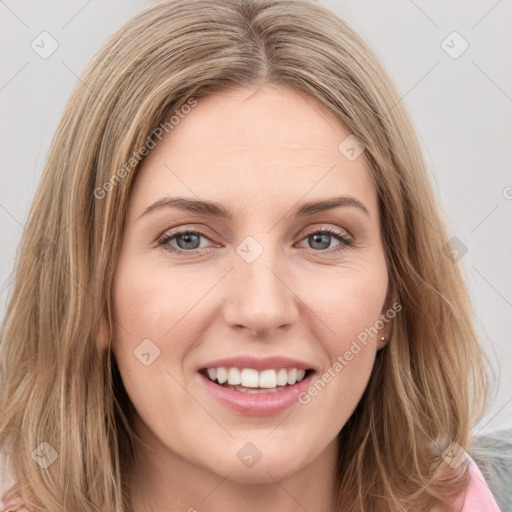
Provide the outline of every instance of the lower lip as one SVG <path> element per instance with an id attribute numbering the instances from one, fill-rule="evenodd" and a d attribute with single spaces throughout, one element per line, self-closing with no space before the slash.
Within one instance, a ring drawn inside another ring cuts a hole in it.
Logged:
<path id="1" fill-rule="evenodd" d="M 215 399 L 232 411 L 245 415 L 264 416 L 271 415 L 275 415 L 283 412 L 298 402 L 298 396 L 310 386 L 314 372 L 311 372 L 308 376 L 301 381 L 280 391 L 254 394 L 246 393 L 229 389 L 214 383 L 200 373 L 198 373 L 206 388 Z"/>

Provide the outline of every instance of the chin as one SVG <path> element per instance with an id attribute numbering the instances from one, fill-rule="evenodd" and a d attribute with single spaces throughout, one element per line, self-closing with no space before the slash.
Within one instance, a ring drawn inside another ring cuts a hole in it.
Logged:
<path id="1" fill-rule="evenodd" d="M 290 467 L 290 462 L 284 455 L 278 459 L 274 458 L 265 462 L 262 459 L 251 467 L 245 467 L 241 464 L 235 465 L 231 464 L 229 469 L 223 475 L 230 474 L 227 478 L 231 481 L 242 484 L 275 484 L 276 480 L 281 481 L 287 479 L 300 469 L 300 467 Z"/>
<path id="2" fill-rule="evenodd" d="M 215 462 L 210 459 L 205 465 L 208 470 L 216 473 L 234 482 L 248 484 L 275 484 L 276 480 L 280 481 L 287 478 L 299 471 L 309 463 L 305 458 L 308 450 L 300 450 L 300 445 L 295 444 L 279 449 L 268 444 L 265 447 L 262 439 L 260 452 L 252 443 L 244 443 L 240 449 L 239 444 L 234 448 L 223 450 L 216 456 L 215 452 L 211 453 Z"/>

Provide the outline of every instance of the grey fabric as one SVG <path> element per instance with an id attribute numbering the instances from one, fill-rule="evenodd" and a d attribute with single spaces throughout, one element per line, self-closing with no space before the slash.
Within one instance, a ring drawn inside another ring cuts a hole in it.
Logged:
<path id="1" fill-rule="evenodd" d="M 512 429 L 506 429 L 475 437 L 474 449 L 469 453 L 482 473 L 502 512 L 512 512 Z"/>

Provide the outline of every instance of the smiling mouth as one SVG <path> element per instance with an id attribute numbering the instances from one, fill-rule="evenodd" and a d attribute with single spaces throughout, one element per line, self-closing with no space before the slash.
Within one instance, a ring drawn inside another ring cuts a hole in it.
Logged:
<path id="1" fill-rule="evenodd" d="M 252 394 L 273 393 L 283 391 L 291 388 L 302 381 L 315 371 L 311 369 L 284 368 L 264 370 L 260 371 L 249 368 L 229 368 L 221 367 L 219 368 L 206 368 L 199 371 L 199 373 L 212 382 L 220 387 L 246 393 Z"/>

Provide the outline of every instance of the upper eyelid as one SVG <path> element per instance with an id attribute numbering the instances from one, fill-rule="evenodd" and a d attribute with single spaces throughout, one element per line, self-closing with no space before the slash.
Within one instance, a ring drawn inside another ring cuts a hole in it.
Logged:
<path id="1" fill-rule="evenodd" d="M 330 226 L 318 227 L 319 226 L 308 229 L 307 230 L 304 236 L 306 236 L 312 233 L 314 233 L 324 231 L 333 231 L 337 233 L 344 232 L 346 232 L 349 238 L 353 239 L 354 238 L 352 234 L 345 228 L 335 227 Z"/>

